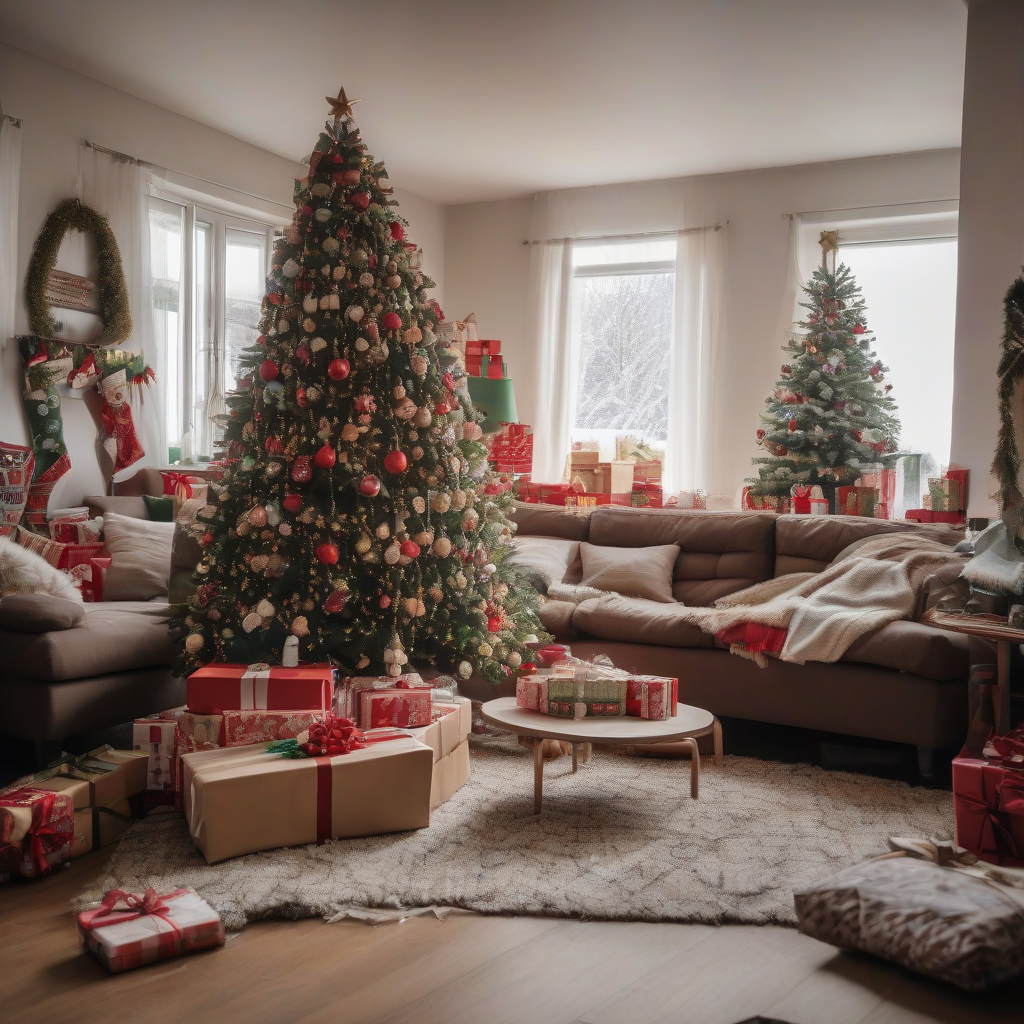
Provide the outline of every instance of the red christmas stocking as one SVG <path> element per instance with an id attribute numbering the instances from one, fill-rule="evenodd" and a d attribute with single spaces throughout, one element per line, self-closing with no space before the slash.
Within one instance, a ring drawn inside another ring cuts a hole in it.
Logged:
<path id="1" fill-rule="evenodd" d="M 127 374 L 123 368 L 103 379 L 102 386 L 104 400 L 101 416 L 105 434 L 102 445 L 114 462 L 113 472 L 117 473 L 133 464 L 145 455 L 136 433 L 132 414 L 128 401 L 130 386 L 127 382 Z"/>

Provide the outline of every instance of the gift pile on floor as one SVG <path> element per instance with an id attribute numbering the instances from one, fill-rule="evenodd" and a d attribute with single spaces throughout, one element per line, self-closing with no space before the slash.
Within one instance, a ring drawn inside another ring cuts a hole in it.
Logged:
<path id="1" fill-rule="evenodd" d="M 470 701 L 453 695 L 454 683 L 445 676 L 429 682 L 413 671 L 399 676 L 337 678 L 330 665 L 308 665 L 295 668 L 212 664 L 192 674 L 187 683 L 187 705 L 134 722 L 134 751 L 100 749 L 82 757 L 69 757 L 0 794 L 0 875 L 39 878 L 76 856 L 111 842 L 149 806 L 175 806 L 185 814 L 193 840 L 210 863 L 257 851 L 328 840 L 410 830 L 428 826 L 431 812 L 469 779 Z M 217 914 L 191 890 L 166 893 L 108 893 L 101 905 L 79 916 L 82 942 L 113 972 L 223 942 L 223 927 Z"/>

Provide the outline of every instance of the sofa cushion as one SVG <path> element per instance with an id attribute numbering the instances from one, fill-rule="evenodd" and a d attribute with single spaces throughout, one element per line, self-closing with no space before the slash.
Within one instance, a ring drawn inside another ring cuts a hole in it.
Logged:
<path id="1" fill-rule="evenodd" d="M 573 616 L 577 607 L 575 603 L 558 600 L 548 600 L 543 602 L 538 610 L 538 616 L 542 626 L 557 640 L 573 640 L 578 636 L 578 632 L 573 624 Z"/>
<path id="2" fill-rule="evenodd" d="M 961 530 L 953 526 L 941 524 L 923 524 L 902 520 L 882 520 L 853 516 L 822 516 L 786 515 L 778 518 L 775 535 L 775 576 L 797 572 L 819 572 L 824 570 L 843 550 L 857 541 L 883 533 L 921 531 L 945 543 L 955 544 L 963 535 Z"/>
<path id="3" fill-rule="evenodd" d="M 603 598 L 584 601 L 576 607 L 572 620 L 574 626 L 578 631 L 600 639 L 667 647 L 712 647 L 715 638 L 682 619 L 685 607 L 676 603 L 669 604 L 637 598 L 611 595 Z"/>
<path id="4" fill-rule="evenodd" d="M 579 541 L 587 540 L 589 531 L 589 514 L 568 514 L 565 509 L 557 506 L 516 502 L 509 518 L 517 525 L 517 536 L 547 536 Z"/>
<path id="5" fill-rule="evenodd" d="M 202 557 L 202 548 L 199 541 L 185 525 L 179 523 L 174 532 L 171 553 L 171 565 L 167 599 L 169 604 L 185 603 L 197 588 L 193 579 L 195 569 Z"/>
<path id="6" fill-rule="evenodd" d="M 673 595 L 676 600 L 695 606 L 708 606 L 719 598 L 771 578 L 774 561 L 775 514 L 762 512 L 724 513 L 667 509 L 660 510 L 601 507 L 591 513 L 589 542 L 594 544 L 638 547 L 674 543 L 681 549 L 674 571 Z"/>
<path id="7" fill-rule="evenodd" d="M 44 681 L 69 680 L 170 664 L 176 652 L 172 634 L 165 621 L 167 609 L 165 604 L 146 602 L 102 602 L 84 605 L 86 621 L 74 628 L 33 634 L 0 629 L 0 646 L 4 651 L 4 675 Z"/>
<path id="8" fill-rule="evenodd" d="M 141 601 L 167 596 L 170 572 L 171 550 L 175 529 L 175 523 L 154 522 L 108 513 L 104 518 L 104 542 L 111 559 L 104 581 L 104 599 L 108 601 Z"/>
<path id="9" fill-rule="evenodd" d="M 899 620 L 863 636 L 848 649 L 841 660 L 903 671 L 928 679 L 942 682 L 967 678 L 969 672 L 969 638 L 965 635 L 943 630 L 925 623 L 906 620 Z"/>
<path id="10" fill-rule="evenodd" d="M 0 629 L 24 633 L 42 633 L 51 630 L 61 630 L 80 625 L 86 619 L 83 603 L 42 594 L 11 594 L 0 599 Z"/>
<path id="11" fill-rule="evenodd" d="M 582 575 L 582 565 L 580 553 L 580 542 L 554 537 L 525 536 L 516 538 L 511 561 L 525 571 L 538 590 L 544 594 L 553 583 L 578 583 Z"/>
<path id="12" fill-rule="evenodd" d="M 124 516 L 137 519 L 147 519 L 146 506 L 141 496 L 127 496 L 121 495 L 111 496 L 99 495 L 83 497 L 83 503 L 88 507 L 90 518 L 97 518 L 106 515 L 111 512 Z"/>
<path id="13" fill-rule="evenodd" d="M 670 603 L 674 601 L 672 590 L 672 574 L 679 551 L 676 544 L 653 545 L 641 547 L 614 547 L 581 542 L 580 549 L 582 564 L 582 585 L 610 592 L 646 598 L 655 601 Z"/>

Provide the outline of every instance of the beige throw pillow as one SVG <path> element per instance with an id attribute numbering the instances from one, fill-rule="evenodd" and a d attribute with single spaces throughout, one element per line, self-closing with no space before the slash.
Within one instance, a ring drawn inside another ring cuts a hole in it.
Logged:
<path id="1" fill-rule="evenodd" d="M 675 601 L 672 590 L 674 567 L 680 550 L 678 545 L 658 545 L 646 547 L 617 547 L 598 545 L 582 542 L 580 548 L 582 563 L 582 586 L 667 603 Z"/>
<path id="2" fill-rule="evenodd" d="M 111 562 L 105 576 L 103 591 L 103 601 L 143 601 L 166 596 L 168 592 L 171 553 L 175 524 L 170 522 L 156 522 L 124 516 L 109 511 L 104 517 L 104 540 Z"/>

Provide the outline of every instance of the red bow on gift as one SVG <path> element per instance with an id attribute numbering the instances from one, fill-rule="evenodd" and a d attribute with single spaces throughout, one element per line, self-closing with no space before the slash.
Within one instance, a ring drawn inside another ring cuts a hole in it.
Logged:
<path id="1" fill-rule="evenodd" d="M 82 919 L 83 926 L 90 932 L 97 928 L 112 924 L 126 922 L 147 915 L 158 917 L 165 921 L 176 935 L 182 935 L 182 928 L 170 915 L 167 901 L 175 899 L 188 893 L 188 889 L 181 888 L 160 896 L 153 887 L 148 887 L 141 896 L 118 889 L 111 890 L 105 894 L 99 908 L 89 914 L 87 919 Z"/>
<path id="2" fill-rule="evenodd" d="M 352 720 L 327 714 L 323 721 L 316 722 L 310 727 L 308 741 L 301 745 L 301 749 L 310 757 L 334 756 L 346 754 L 355 749 L 361 749 L 366 746 L 362 733 Z"/>
<path id="3" fill-rule="evenodd" d="M 172 495 L 176 494 L 179 486 L 183 489 L 184 497 L 189 498 L 193 497 L 191 485 L 194 479 L 187 474 L 176 472 L 163 472 L 164 490 L 164 495 Z"/>
<path id="4" fill-rule="evenodd" d="M 18 851 L 20 855 L 27 855 L 34 868 L 36 877 L 49 873 L 51 867 L 46 858 L 47 851 L 44 842 L 44 837 L 56 837 L 61 841 L 58 846 L 65 840 L 70 840 L 69 824 L 59 818 L 55 821 L 51 820 L 57 794 L 51 791 L 24 789 L 6 795 L 16 798 L 28 793 L 38 794 L 39 798 L 32 805 L 32 821 L 28 832 L 20 843 L 0 842 L 0 850 L 11 849 Z"/>

